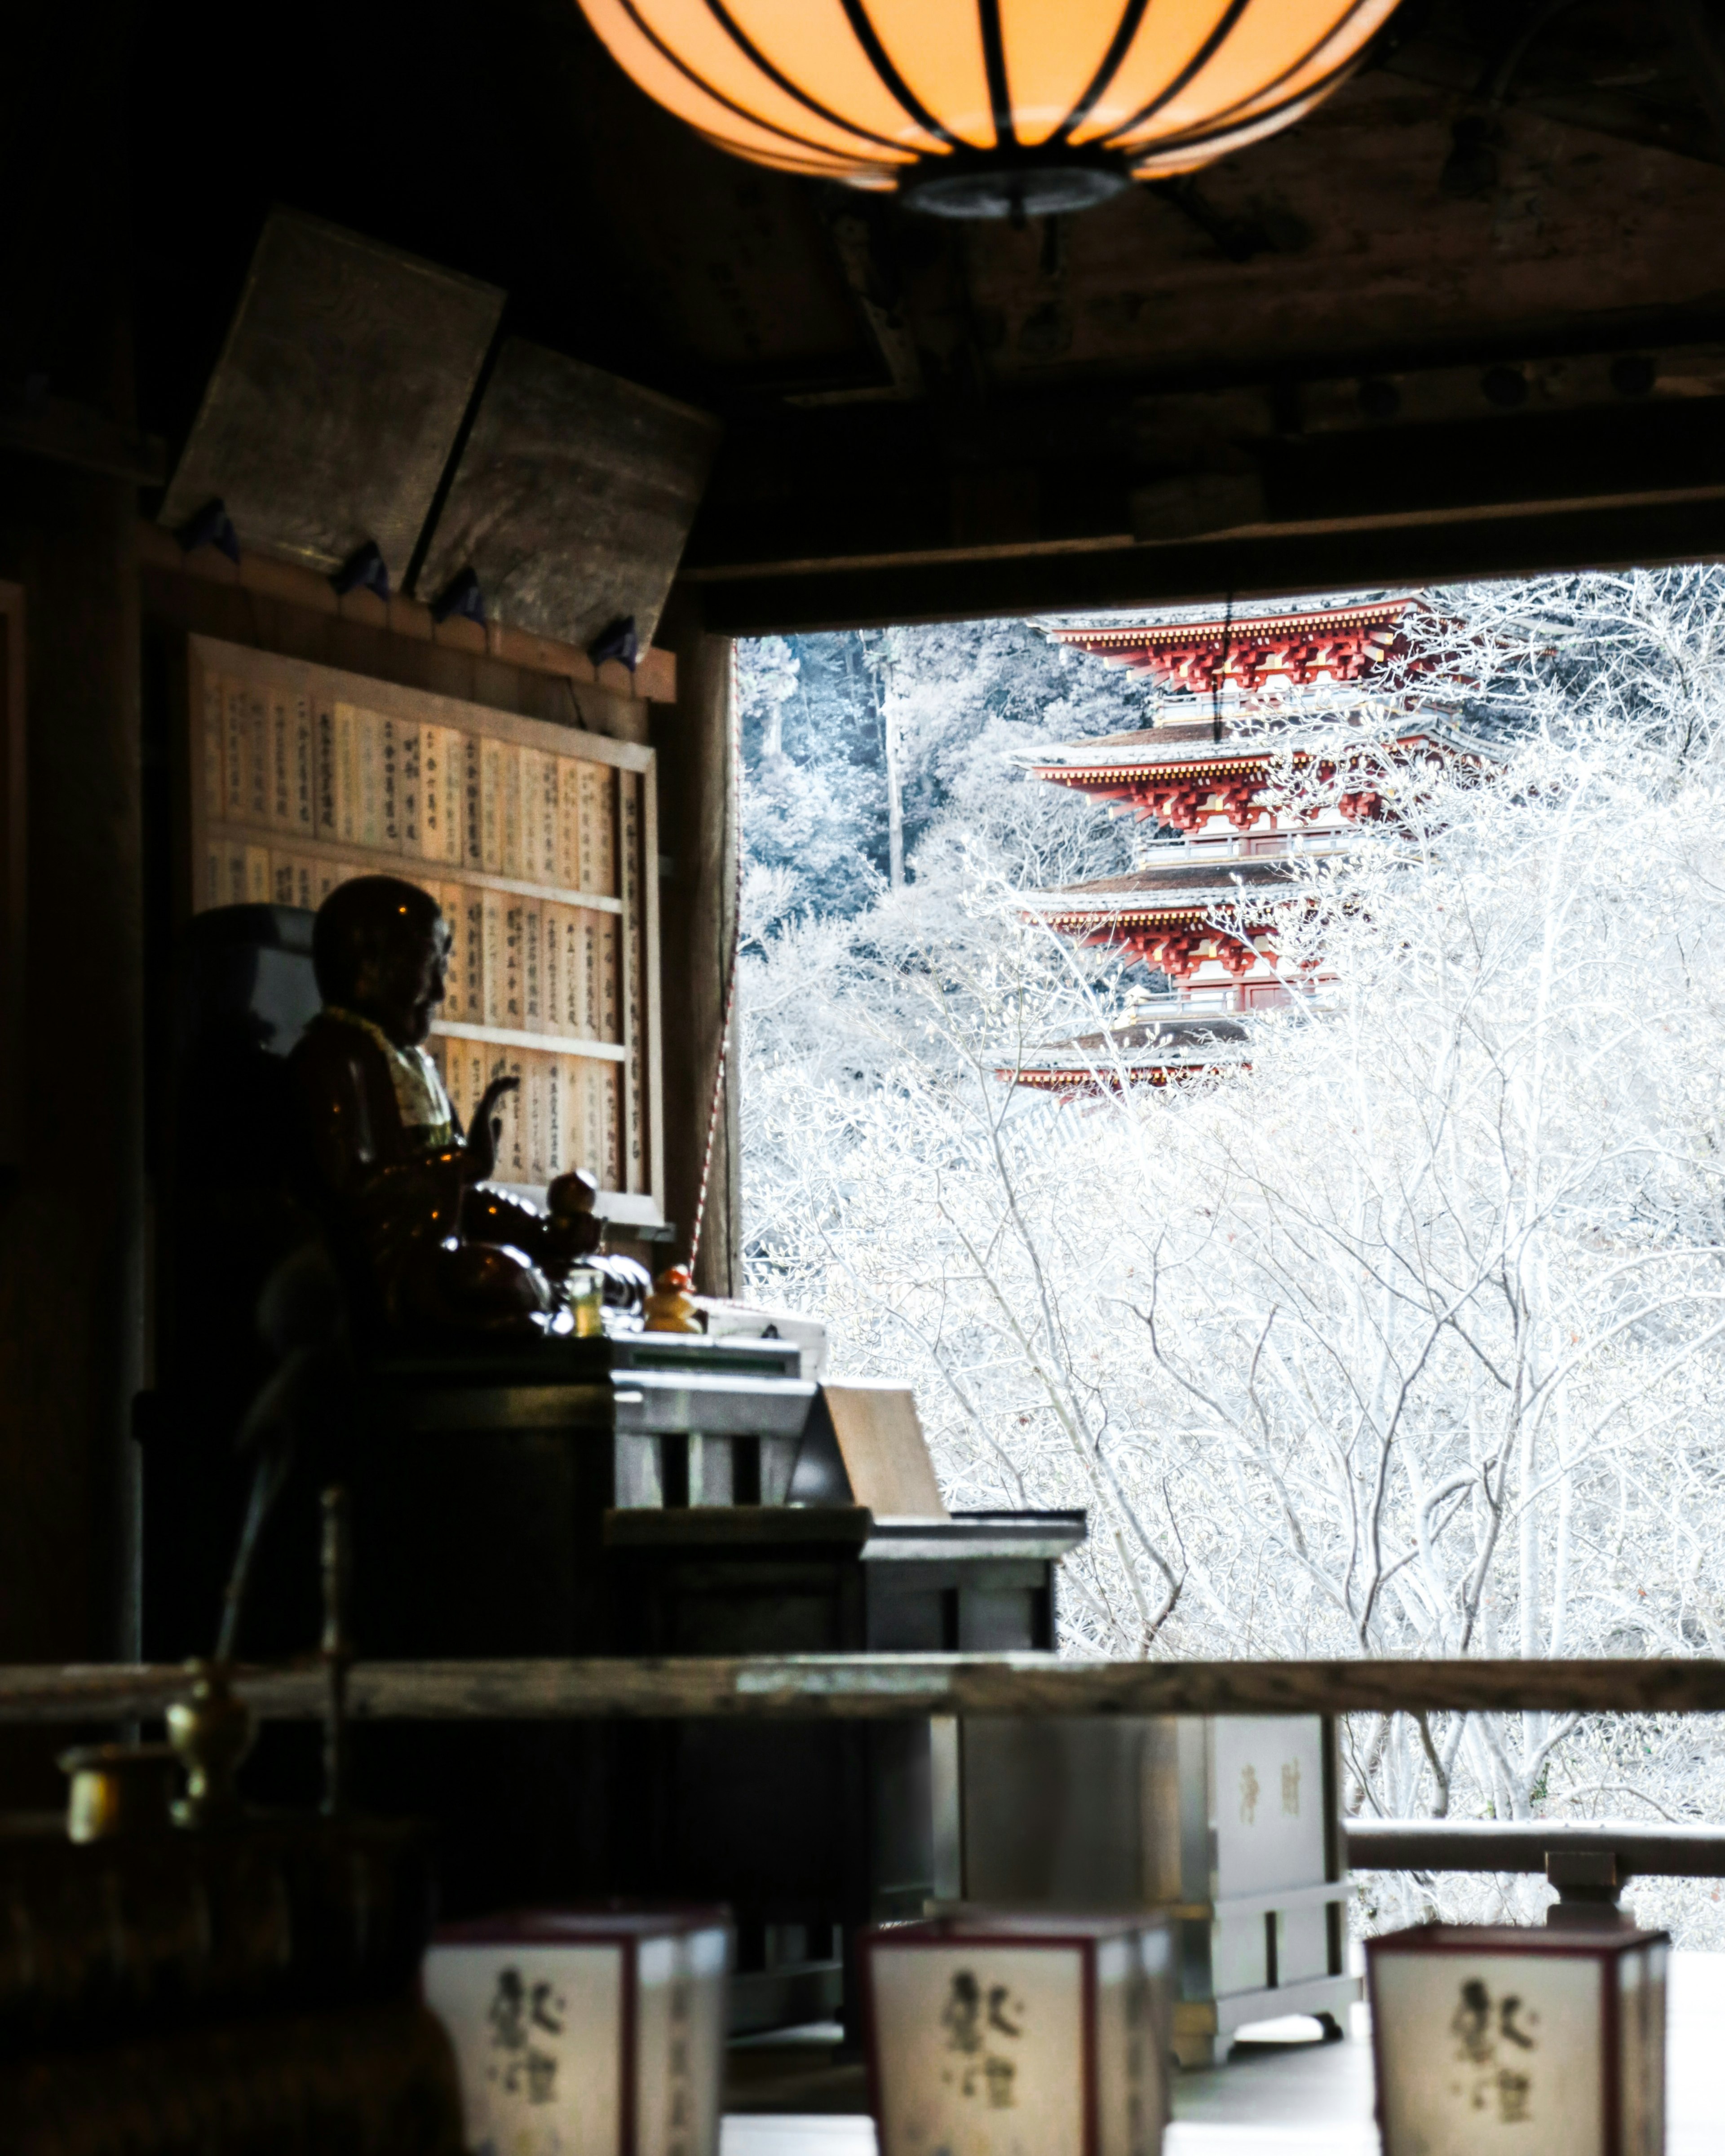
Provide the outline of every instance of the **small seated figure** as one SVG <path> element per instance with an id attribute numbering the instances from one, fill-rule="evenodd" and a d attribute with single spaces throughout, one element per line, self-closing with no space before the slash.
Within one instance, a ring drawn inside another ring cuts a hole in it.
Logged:
<path id="1" fill-rule="evenodd" d="M 324 1220 L 367 1316 L 392 1329 L 476 1331 L 536 1336 L 557 1300 L 557 1285 L 598 1244 L 600 1224 L 591 1215 L 567 1210 L 556 1219 L 485 1183 L 495 1170 L 498 1102 L 520 1082 L 511 1076 L 491 1081 L 463 1132 L 424 1044 L 444 992 L 450 933 L 436 901 L 417 886 L 391 876 L 366 876 L 341 884 L 319 910 L 313 930 L 313 964 L 324 1007 L 293 1051 L 289 1066 L 301 1112 L 304 1194 Z"/>
<path id="2" fill-rule="evenodd" d="M 649 1332 L 700 1334 L 706 1330 L 691 1294 L 692 1281 L 688 1268 L 675 1265 L 660 1273 L 653 1291 L 645 1297 L 643 1330 Z"/>

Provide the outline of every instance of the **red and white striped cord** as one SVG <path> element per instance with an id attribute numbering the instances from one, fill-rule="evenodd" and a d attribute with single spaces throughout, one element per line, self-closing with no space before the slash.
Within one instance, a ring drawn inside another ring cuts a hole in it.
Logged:
<path id="1" fill-rule="evenodd" d="M 729 834 L 735 860 L 731 929 L 723 1014 L 697 1198 L 690 1235 L 688 1265 L 691 1277 L 695 1270 L 704 1224 L 716 1141 L 724 1098 L 738 972 L 743 865 L 741 822 L 742 735 L 741 702 L 736 639 L 730 642 L 729 805 Z"/>

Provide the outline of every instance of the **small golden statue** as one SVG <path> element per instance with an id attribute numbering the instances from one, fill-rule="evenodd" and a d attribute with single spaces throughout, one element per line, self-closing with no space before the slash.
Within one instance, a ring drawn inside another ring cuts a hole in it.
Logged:
<path id="1" fill-rule="evenodd" d="M 705 1328 L 691 1293 L 691 1275 L 683 1265 L 674 1265 L 660 1273 L 654 1291 L 646 1296 L 644 1312 L 644 1331 L 676 1333 L 702 1333 Z"/>

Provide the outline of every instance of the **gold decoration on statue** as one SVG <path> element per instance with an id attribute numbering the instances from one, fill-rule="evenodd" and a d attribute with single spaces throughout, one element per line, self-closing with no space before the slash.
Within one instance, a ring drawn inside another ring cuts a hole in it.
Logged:
<path id="1" fill-rule="evenodd" d="M 909 206 L 948 218 L 1052 214 L 1090 207 L 1140 181 L 1184 174 L 1294 122 L 1336 88 L 1355 66 L 1398 0 L 580 0 L 594 29 L 636 85 L 719 146 L 760 164 L 900 195 Z"/>

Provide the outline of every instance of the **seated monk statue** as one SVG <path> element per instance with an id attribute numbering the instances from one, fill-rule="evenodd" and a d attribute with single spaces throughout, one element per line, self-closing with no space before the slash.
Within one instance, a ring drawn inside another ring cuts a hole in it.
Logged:
<path id="1" fill-rule="evenodd" d="M 462 1132 L 425 1044 L 444 989 L 450 932 L 437 903 L 416 885 L 378 875 L 342 883 L 319 908 L 313 930 L 313 964 L 323 1006 L 289 1059 L 302 1126 L 300 1153 L 305 1196 L 324 1221 L 365 1322 L 392 1330 L 536 1334 L 557 1302 L 558 1285 L 599 1240 L 590 1178 L 563 1177 L 554 1188 L 553 1216 L 485 1183 L 495 1171 L 498 1101 L 520 1083 L 514 1076 L 493 1080 Z"/>

